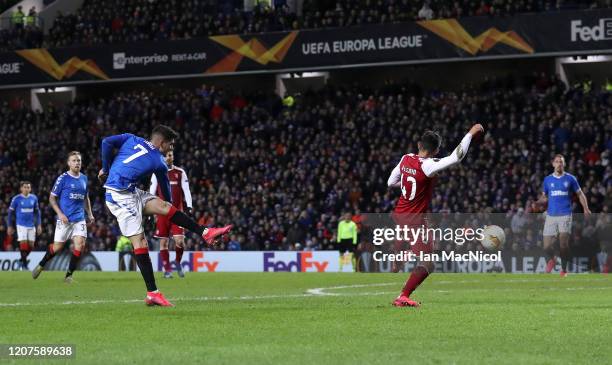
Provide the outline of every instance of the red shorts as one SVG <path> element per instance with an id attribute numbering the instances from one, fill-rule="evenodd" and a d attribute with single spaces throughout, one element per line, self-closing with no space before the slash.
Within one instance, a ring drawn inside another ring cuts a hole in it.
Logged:
<path id="1" fill-rule="evenodd" d="M 184 228 L 181 227 L 171 222 L 166 216 L 160 215 L 156 215 L 156 229 L 154 237 L 159 238 L 170 238 L 170 236 L 184 236 Z"/>
<path id="2" fill-rule="evenodd" d="M 411 250 L 414 254 L 418 255 L 422 252 L 428 254 L 432 253 L 434 250 L 434 242 L 432 241 L 428 242 L 424 242 L 423 240 L 419 238 L 412 245 L 410 242 L 400 241 L 396 241 L 395 246 L 395 252 Z"/>
<path id="3" fill-rule="evenodd" d="M 395 248 L 396 252 L 404 250 L 404 251 L 409 250 L 418 255 L 422 252 L 428 254 L 432 253 L 434 250 L 434 242 L 433 237 L 428 237 L 427 234 L 428 222 L 424 215 L 397 215 L 393 217 L 395 223 L 402 228 L 405 226 L 412 230 L 426 230 L 422 235 L 418 235 L 414 241 L 415 242 L 400 241 L 396 241 Z"/>

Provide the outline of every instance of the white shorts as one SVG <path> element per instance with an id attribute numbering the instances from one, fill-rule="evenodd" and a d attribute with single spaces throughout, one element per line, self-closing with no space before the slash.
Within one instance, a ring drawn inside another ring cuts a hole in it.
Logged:
<path id="1" fill-rule="evenodd" d="M 560 233 L 565 233 L 569 234 L 571 232 L 572 220 L 572 215 L 560 216 L 551 216 L 547 215 L 545 219 L 544 227 L 543 232 L 543 236 L 556 236 Z"/>
<path id="2" fill-rule="evenodd" d="M 76 236 L 87 238 L 87 230 L 86 223 L 84 220 L 77 222 L 70 222 L 67 224 L 62 223 L 60 220 L 57 220 L 55 232 L 54 237 L 54 242 L 60 242 L 62 243 Z"/>
<path id="3" fill-rule="evenodd" d="M 127 237 L 133 236 L 143 232 L 143 208 L 147 202 L 156 198 L 156 196 L 142 190 L 136 188 L 134 192 L 124 191 L 119 192 L 107 189 L 105 196 L 106 204 L 112 214 L 116 217 L 122 234 Z"/>
<path id="4" fill-rule="evenodd" d="M 18 242 L 27 241 L 34 242 L 36 237 L 36 228 L 34 227 L 29 227 L 17 225 L 16 227 L 17 229 L 17 240 Z"/>

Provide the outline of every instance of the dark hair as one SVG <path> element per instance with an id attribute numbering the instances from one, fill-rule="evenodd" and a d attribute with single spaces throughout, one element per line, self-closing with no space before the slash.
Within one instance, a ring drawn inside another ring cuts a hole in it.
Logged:
<path id="1" fill-rule="evenodd" d="M 164 140 L 164 141 L 168 142 L 178 138 L 178 133 L 171 128 L 165 125 L 158 125 L 153 129 L 152 134 L 153 135 L 161 135 Z"/>
<path id="2" fill-rule="evenodd" d="M 27 184 L 30 184 L 31 186 L 31 182 L 26 180 L 22 180 L 24 181 L 20 181 L 20 188 Z"/>
<path id="3" fill-rule="evenodd" d="M 441 138 L 439 134 L 431 130 L 427 130 L 422 134 L 420 141 L 422 145 L 422 148 L 428 152 L 432 153 L 439 149 L 441 145 Z"/>

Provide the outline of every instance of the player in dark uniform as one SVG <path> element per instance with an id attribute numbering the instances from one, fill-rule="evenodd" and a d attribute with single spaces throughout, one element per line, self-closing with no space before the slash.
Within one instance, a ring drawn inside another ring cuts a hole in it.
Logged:
<path id="1" fill-rule="evenodd" d="M 398 225 L 408 225 L 412 227 L 426 226 L 427 222 L 424 215 L 428 210 L 431 199 L 437 173 L 460 162 L 465 157 L 472 139 L 475 135 L 484 132 L 482 125 L 476 123 L 464 137 L 461 142 L 449 156 L 439 159 L 432 158 L 439 152 L 441 138 L 437 133 L 430 131 L 425 132 L 418 143 L 418 154 L 408 154 L 403 156 L 398 164 L 393 170 L 388 180 L 388 187 L 398 187 L 402 190 L 393 213 L 393 218 Z M 434 262 L 419 262 L 410 275 L 400 295 L 394 300 L 393 305 L 400 307 L 408 306 L 417 307 L 421 304 L 411 299 L 410 295 L 427 277 L 434 269 Z M 411 245 L 411 251 L 419 256 L 420 252 L 429 253 L 433 252 L 433 242 L 427 242 L 419 239 Z"/>

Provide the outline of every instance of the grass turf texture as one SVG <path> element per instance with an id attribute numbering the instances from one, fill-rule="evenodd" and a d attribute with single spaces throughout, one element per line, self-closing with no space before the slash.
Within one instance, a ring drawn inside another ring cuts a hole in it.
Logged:
<path id="1" fill-rule="evenodd" d="M 414 295 L 423 303 L 421 308 L 394 308 L 389 304 L 402 287 L 406 274 L 218 273 L 188 273 L 185 279 L 164 280 L 157 274 L 159 288 L 176 304 L 176 308 L 146 307 L 143 302 L 144 285 L 139 274 L 76 272 L 73 285 L 64 284 L 62 272 L 45 272 L 35 282 L 27 272 L 1 272 L 0 277 L 0 344 L 76 344 L 77 360 L 37 360 L 46 363 L 114 363 L 307 364 L 374 364 L 411 363 L 454 364 L 555 364 L 566 362 L 591 364 L 612 362 L 612 275 L 574 275 L 563 279 L 555 275 L 470 274 L 433 274 Z M 13 362 L 22 364 L 36 361 L 22 359 Z"/>

